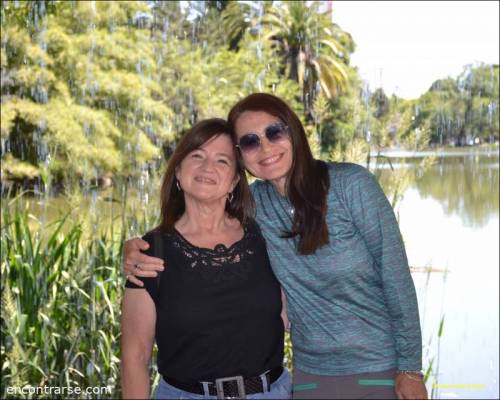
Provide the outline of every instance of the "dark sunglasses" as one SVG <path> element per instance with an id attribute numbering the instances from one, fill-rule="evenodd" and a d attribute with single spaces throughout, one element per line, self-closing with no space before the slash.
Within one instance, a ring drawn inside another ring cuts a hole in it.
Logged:
<path id="1" fill-rule="evenodd" d="M 265 136 L 270 143 L 275 143 L 285 138 L 288 134 L 289 127 L 281 122 L 277 122 L 272 124 L 265 128 L 264 132 Z M 242 152 L 251 152 L 256 150 L 260 147 L 261 143 L 262 137 L 255 133 L 247 133 L 240 138 L 238 143 L 235 147 L 239 147 Z"/>

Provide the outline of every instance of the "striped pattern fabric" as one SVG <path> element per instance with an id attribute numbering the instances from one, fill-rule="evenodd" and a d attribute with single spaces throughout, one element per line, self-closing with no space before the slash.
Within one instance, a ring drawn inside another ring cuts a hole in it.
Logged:
<path id="1" fill-rule="evenodd" d="M 328 197 L 328 214 L 329 244 L 317 250 L 314 255 L 302 256 L 296 252 L 297 239 L 283 239 L 282 232 L 291 229 L 294 210 L 287 198 L 280 195 L 268 181 L 257 181 L 251 186 L 257 209 L 257 220 L 265 238 L 273 269 L 287 296 L 294 356 L 294 367 L 311 374 L 330 375 L 343 375 L 381 371 L 395 368 L 402 370 L 420 370 L 422 354 L 421 332 L 416 294 L 398 224 L 391 206 L 376 179 L 367 169 L 352 163 L 329 163 L 330 183 Z"/>

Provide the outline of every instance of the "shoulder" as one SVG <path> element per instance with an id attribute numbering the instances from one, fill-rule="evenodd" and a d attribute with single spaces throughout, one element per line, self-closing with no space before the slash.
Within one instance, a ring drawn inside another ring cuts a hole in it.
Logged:
<path id="1" fill-rule="evenodd" d="M 364 184 L 371 185 L 376 179 L 372 173 L 366 168 L 358 164 L 347 162 L 328 162 L 331 185 L 340 186 L 345 189 L 349 187 L 353 184 Z"/>
<path id="2" fill-rule="evenodd" d="M 166 233 L 159 230 L 156 228 L 142 235 L 142 239 L 148 243 L 149 247 L 144 253 L 151 256 L 158 256 L 163 254 L 165 248 L 172 240 L 172 234 Z"/>
<path id="3" fill-rule="evenodd" d="M 368 169 L 361 165 L 353 163 L 347 162 L 328 162 L 328 166 L 330 174 L 330 176 L 334 175 L 335 176 L 347 179 L 358 176 L 372 175 Z"/>
<path id="4" fill-rule="evenodd" d="M 261 231 L 260 227 L 256 221 L 252 218 L 249 218 L 245 223 L 244 228 L 246 231 L 252 234 L 261 235 Z"/>
<path id="5" fill-rule="evenodd" d="M 143 240 L 147 242 L 151 245 L 155 243 L 162 235 L 163 237 L 163 233 L 156 228 L 154 229 L 149 231 L 145 233 L 142 237 Z"/>
<path id="6" fill-rule="evenodd" d="M 338 199 L 345 203 L 350 204 L 354 201 L 372 202 L 380 199 L 383 192 L 376 177 L 366 168 L 358 164 L 346 162 L 333 162 L 329 164 L 330 181 L 329 204 Z"/>

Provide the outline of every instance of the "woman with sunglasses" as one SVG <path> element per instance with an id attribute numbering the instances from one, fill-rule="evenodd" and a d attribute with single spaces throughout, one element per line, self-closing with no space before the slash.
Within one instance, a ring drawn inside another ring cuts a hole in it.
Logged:
<path id="1" fill-rule="evenodd" d="M 259 179 L 251 186 L 257 210 L 256 219 L 265 237 L 273 270 L 286 294 L 294 355 L 294 398 L 376 398 L 422 399 L 427 397 L 421 371 L 422 344 L 416 295 L 398 225 L 391 206 L 375 178 L 363 167 L 348 163 L 327 163 L 313 158 L 302 124 L 295 113 L 281 99 L 269 94 L 257 93 L 246 97 L 232 108 L 228 117 L 234 139 L 247 170 Z M 140 263 L 149 274 L 162 268 L 155 259 L 143 257 L 139 251 L 145 244 L 134 238 L 125 245 L 124 268 L 130 274 L 133 263 Z"/>

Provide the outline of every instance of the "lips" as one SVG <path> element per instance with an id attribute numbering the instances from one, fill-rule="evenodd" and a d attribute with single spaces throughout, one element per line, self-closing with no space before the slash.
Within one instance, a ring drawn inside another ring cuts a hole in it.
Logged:
<path id="1" fill-rule="evenodd" d="M 199 183 L 210 184 L 216 184 L 216 181 L 210 178 L 203 176 L 196 176 L 194 179 L 195 181 Z"/>
<path id="2" fill-rule="evenodd" d="M 274 164 L 280 161 L 283 156 L 283 153 L 269 157 L 266 158 L 260 161 L 259 162 L 260 165 L 265 166 L 269 166 Z"/>

